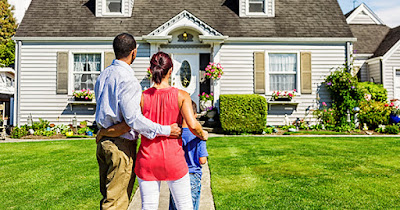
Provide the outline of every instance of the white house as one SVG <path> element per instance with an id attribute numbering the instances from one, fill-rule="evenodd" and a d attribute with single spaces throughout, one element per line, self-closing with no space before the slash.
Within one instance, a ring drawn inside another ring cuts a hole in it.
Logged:
<path id="1" fill-rule="evenodd" d="M 381 84 L 388 90 L 388 99 L 400 99 L 400 26 L 395 28 L 389 28 L 366 4 L 362 4 L 345 15 L 353 34 L 357 39 L 357 41 L 354 45 L 354 68 L 360 71 L 357 71 L 361 81 L 370 81 Z"/>
<path id="2" fill-rule="evenodd" d="M 96 77 L 113 60 L 112 41 L 118 33 L 125 32 L 133 34 L 138 42 L 138 55 L 132 67 L 143 88 L 150 87 L 146 72 L 151 55 L 158 51 L 170 53 L 174 61 L 174 70 L 171 84 L 189 92 L 195 101 L 199 102 L 198 93 L 214 91 L 217 107 L 220 94 L 261 94 L 270 100 L 273 90 L 297 90 L 297 96 L 289 102 L 270 103 L 268 114 L 268 124 L 276 125 L 283 124 L 283 117 L 285 113 L 294 121 L 297 117 L 302 118 L 320 101 L 329 101 L 329 95 L 321 83 L 331 70 L 345 63 L 352 51 L 352 42 L 356 41 L 336 0 L 293 0 L 172 0 L 168 1 L 158 0 L 149 1 L 141 0 L 72 0 L 66 1 L 32 0 L 14 39 L 17 43 L 16 48 L 17 94 L 15 124 L 25 124 L 29 113 L 35 118 L 44 118 L 52 122 L 68 124 L 76 112 L 79 120 L 94 120 L 95 103 L 79 104 L 72 99 L 72 93 L 75 89 L 88 88 L 93 89 Z M 204 69 L 210 61 L 221 63 L 224 68 L 225 73 L 221 80 L 214 82 L 204 79 Z M 190 80 L 186 85 L 182 84 L 181 80 Z M 187 34 L 189 39 L 183 39 L 183 34 Z"/>
<path id="3" fill-rule="evenodd" d="M 5 112 L 3 113 L 5 118 L 8 119 L 7 123 L 8 125 L 13 124 L 13 117 L 14 111 L 13 113 L 14 101 L 14 93 L 15 87 L 14 89 L 15 84 L 14 77 L 15 77 L 15 73 L 14 69 L 7 67 L 3 68 L 0 68 L 0 104 L 5 104 Z M 3 119 L 1 115 L 0 119 Z"/>

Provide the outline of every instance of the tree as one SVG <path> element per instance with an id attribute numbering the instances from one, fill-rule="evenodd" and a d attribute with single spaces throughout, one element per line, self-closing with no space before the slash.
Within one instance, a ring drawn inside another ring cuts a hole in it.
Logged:
<path id="1" fill-rule="evenodd" d="M 7 0 L 0 0 L 0 66 L 8 66 L 14 63 L 15 55 L 15 44 L 13 40 L 11 39 L 14 35 L 18 26 L 16 22 L 16 20 L 13 16 L 12 10 L 14 10 L 14 7 L 11 7 Z"/>

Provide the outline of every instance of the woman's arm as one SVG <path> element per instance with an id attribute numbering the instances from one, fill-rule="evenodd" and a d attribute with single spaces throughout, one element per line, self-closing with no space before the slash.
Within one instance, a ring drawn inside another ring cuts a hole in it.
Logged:
<path id="1" fill-rule="evenodd" d="M 201 125 L 200 124 L 196 119 L 195 114 L 194 116 L 192 105 L 192 101 L 189 94 L 187 92 L 179 90 L 179 99 L 181 106 L 181 113 L 188 127 L 192 133 L 198 137 L 203 140 L 207 140 L 208 138 L 208 132 L 207 132 L 203 130 Z"/>
<path id="2" fill-rule="evenodd" d="M 96 143 L 100 143 L 99 142 L 102 138 L 106 136 L 109 137 L 116 137 L 120 136 L 125 133 L 130 131 L 131 129 L 126 123 L 125 121 L 124 121 L 120 123 L 112 126 L 106 129 L 103 129 L 99 130 L 96 136 Z"/>

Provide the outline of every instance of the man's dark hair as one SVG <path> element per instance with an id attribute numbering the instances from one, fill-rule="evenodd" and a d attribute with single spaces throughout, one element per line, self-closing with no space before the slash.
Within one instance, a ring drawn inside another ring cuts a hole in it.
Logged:
<path id="1" fill-rule="evenodd" d="M 131 52 L 133 50 L 136 48 L 136 42 L 134 38 L 131 34 L 126 33 L 122 33 L 118 35 L 117 35 L 114 40 L 113 43 L 113 47 L 116 58 L 117 59 L 119 59 L 127 57 Z"/>
<path id="2" fill-rule="evenodd" d="M 192 99 L 192 107 L 195 115 L 196 113 L 197 115 L 197 105 Z"/>

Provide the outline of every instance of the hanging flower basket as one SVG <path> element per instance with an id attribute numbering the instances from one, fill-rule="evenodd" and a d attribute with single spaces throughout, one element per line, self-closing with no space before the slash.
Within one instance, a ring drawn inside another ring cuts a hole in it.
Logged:
<path id="1" fill-rule="evenodd" d="M 223 74 L 224 74 L 223 69 L 220 63 L 211 63 L 211 61 L 207 67 L 206 67 L 204 76 L 208 79 L 210 79 L 217 80 L 221 78 Z"/>

